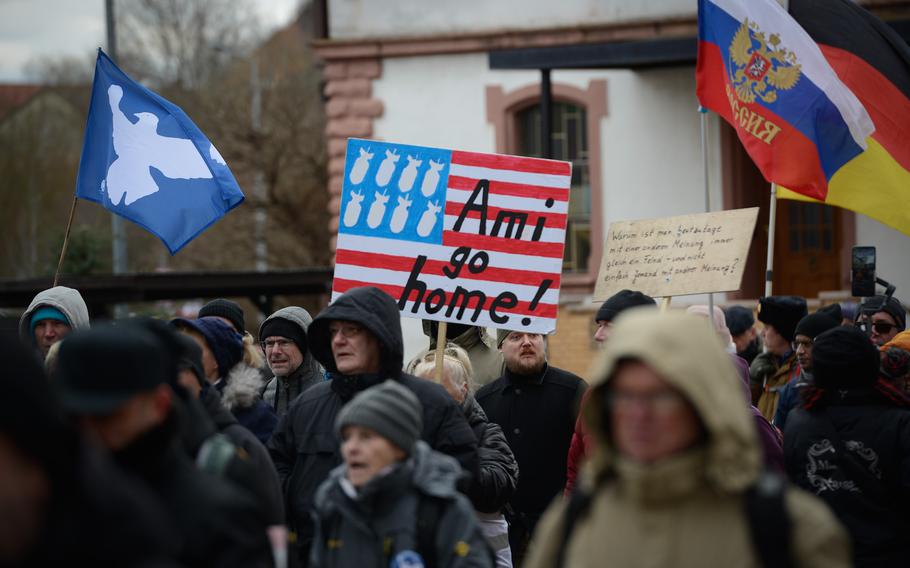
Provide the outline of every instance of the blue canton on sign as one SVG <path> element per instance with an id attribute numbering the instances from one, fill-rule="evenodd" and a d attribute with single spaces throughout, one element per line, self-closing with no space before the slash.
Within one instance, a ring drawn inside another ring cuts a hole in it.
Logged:
<path id="1" fill-rule="evenodd" d="M 180 108 L 129 78 L 99 49 L 76 189 L 77 197 L 93 201 L 145 228 L 159 237 L 173 254 L 243 200 L 244 196 L 221 154 Z"/>
<path id="2" fill-rule="evenodd" d="M 440 244 L 442 240 L 451 151 L 441 149 L 354 139 L 349 139 L 347 146 L 339 232 L 358 235 Z"/>

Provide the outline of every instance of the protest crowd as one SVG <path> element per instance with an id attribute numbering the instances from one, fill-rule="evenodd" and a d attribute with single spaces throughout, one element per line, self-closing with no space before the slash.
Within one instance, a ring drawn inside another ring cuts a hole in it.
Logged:
<path id="1" fill-rule="evenodd" d="M 623 290 L 604 301 L 593 318 L 601 354 L 585 379 L 548 364 L 546 335 L 500 329 L 493 338 L 486 330 L 458 324 L 425 326 L 429 336 L 445 332 L 441 366 L 433 347 L 405 362 L 399 310 L 394 299 L 376 287 L 353 288 L 313 317 L 301 307 L 284 307 L 264 320 L 255 339 L 246 331 L 242 308 L 225 298 L 206 303 L 195 319 L 131 318 L 92 324 L 79 291 L 58 285 L 37 295 L 20 320 L 20 343 L 4 342 L 3 358 L 11 363 L 0 413 L 3 483 L 0 487 L 0 565 L 240 566 L 905 566 L 910 558 L 910 518 L 905 514 L 910 487 L 910 336 L 902 303 L 890 296 L 867 297 L 850 319 L 838 303 L 809 313 L 805 299 L 794 296 L 764 296 L 756 314 L 742 307 L 663 309 L 642 292 Z M 497 366 L 496 377 L 477 377 Z"/>

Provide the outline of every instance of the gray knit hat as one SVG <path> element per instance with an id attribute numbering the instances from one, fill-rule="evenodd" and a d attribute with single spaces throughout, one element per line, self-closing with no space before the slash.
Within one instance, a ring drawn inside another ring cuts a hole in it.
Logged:
<path id="1" fill-rule="evenodd" d="M 346 426 L 353 425 L 369 428 L 410 454 L 421 433 L 422 427 L 422 407 L 415 394 L 394 380 L 387 380 L 382 383 L 358 393 L 352 400 L 341 409 L 335 422 L 336 431 L 340 434 Z"/>

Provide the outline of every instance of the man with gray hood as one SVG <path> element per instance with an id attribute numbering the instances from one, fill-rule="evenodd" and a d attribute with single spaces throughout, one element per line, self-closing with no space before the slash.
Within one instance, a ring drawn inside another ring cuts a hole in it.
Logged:
<path id="1" fill-rule="evenodd" d="M 311 386 L 323 381 L 323 372 L 322 368 L 307 348 L 307 331 L 313 320 L 307 310 L 296 306 L 290 306 L 277 311 L 263 321 L 259 329 L 259 339 L 273 377 L 268 381 L 262 394 L 263 400 L 272 407 L 280 418 L 286 413 L 292 401 Z"/>
<path id="2" fill-rule="evenodd" d="M 52 345 L 74 330 L 90 328 L 88 309 L 81 295 L 77 290 L 62 286 L 56 286 L 38 293 L 21 317 L 19 323 L 19 336 L 26 345 L 33 346 L 39 351 L 42 358 L 46 356 Z"/>

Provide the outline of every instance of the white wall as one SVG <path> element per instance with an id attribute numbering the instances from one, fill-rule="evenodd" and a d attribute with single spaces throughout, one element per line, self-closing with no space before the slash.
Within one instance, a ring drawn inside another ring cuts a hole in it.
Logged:
<path id="1" fill-rule="evenodd" d="M 415 36 L 485 32 L 489 31 L 563 27 L 577 27 L 580 21 L 589 24 L 611 23 L 645 19 L 659 19 L 678 16 L 694 16 L 697 4 L 692 0 L 515 0 L 396 0 L 331 0 L 329 7 L 330 37 L 334 39 L 350 39 L 370 37 Z"/>
<path id="2" fill-rule="evenodd" d="M 910 239 L 905 235 L 878 222 L 864 215 L 856 214 L 856 245 L 875 246 L 877 255 L 876 261 L 876 275 L 896 286 L 895 296 L 906 304 L 910 303 Z"/>

